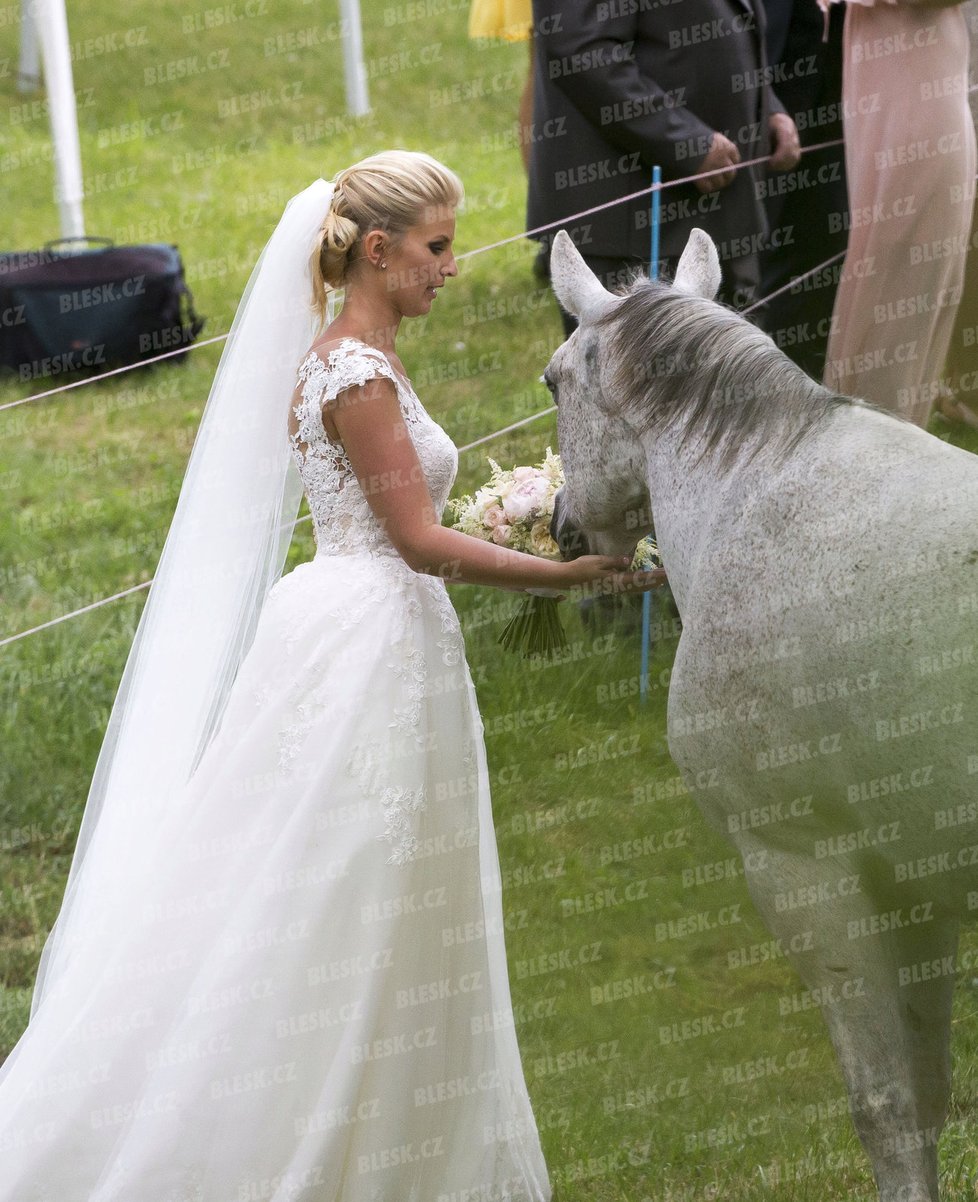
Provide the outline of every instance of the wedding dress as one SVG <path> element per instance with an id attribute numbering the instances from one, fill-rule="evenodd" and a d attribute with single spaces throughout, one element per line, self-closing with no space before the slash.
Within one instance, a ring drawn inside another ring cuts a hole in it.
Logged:
<path id="1" fill-rule="evenodd" d="M 111 935 L 75 958 L 44 1001 L 10 1058 L 0 1085 L 0 1201 L 17 1202 L 483 1202 L 549 1199 L 550 1189 L 515 1039 L 504 947 L 501 891 L 482 727 L 460 627 L 443 580 L 408 568 L 372 512 L 341 446 L 331 443 L 322 425 L 322 402 L 377 375 L 393 381 L 436 508 L 441 513 L 457 470 L 457 449 L 383 353 L 347 338 L 323 359 L 311 351 L 303 362 L 292 449 L 313 516 L 317 555 L 280 578 L 269 594 L 216 733 L 184 790 L 173 799 L 151 850 L 116 871 L 135 875 L 128 905 L 112 916 Z"/>

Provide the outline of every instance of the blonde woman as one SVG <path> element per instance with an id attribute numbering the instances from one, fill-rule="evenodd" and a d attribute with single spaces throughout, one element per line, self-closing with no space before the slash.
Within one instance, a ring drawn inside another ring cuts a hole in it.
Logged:
<path id="1" fill-rule="evenodd" d="M 294 196 L 253 272 L 212 387 L 172 525 L 110 718 L 61 911 L 44 949 L 28 1027 L 0 1071 L 1 1202 L 433 1202 L 438 1198 L 549 1199 L 550 1187 L 517 1049 L 505 960 L 503 910 L 482 725 L 461 631 L 444 581 L 562 589 L 579 582 L 650 588 L 662 573 L 623 573 L 620 561 L 597 555 L 557 564 L 485 543 L 439 524 L 458 463 L 454 443 L 424 409 L 395 350 L 401 321 L 426 314 L 457 271 L 452 247 L 462 187 L 454 173 L 424 154 L 387 151 Z M 317 555 L 279 578 L 301 491 L 309 497 Z M 320 318 L 340 285 L 346 303 L 324 331 Z"/>
<path id="2" fill-rule="evenodd" d="M 969 38 L 961 0 L 848 0 L 845 16 L 842 102 L 849 201 L 848 246 L 833 313 L 824 376 L 825 385 L 849 395 L 864 397 L 926 428 L 934 402 L 940 399 L 944 366 L 962 292 L 975 192 L 976 158 L 975 130 L 968 104 Z M 826 214 L 827 221 L 842 224 L 843 214 Z"/>

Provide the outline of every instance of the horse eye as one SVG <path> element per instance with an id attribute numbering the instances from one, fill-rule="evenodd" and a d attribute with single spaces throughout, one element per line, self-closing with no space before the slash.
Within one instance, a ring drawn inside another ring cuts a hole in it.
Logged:
<path id="1" fill-rule="evenodd" d="M 556 385 L 547 374 L 545 371 L 541 376 L 540 380 L 547 388 L 556 402 Z"/>

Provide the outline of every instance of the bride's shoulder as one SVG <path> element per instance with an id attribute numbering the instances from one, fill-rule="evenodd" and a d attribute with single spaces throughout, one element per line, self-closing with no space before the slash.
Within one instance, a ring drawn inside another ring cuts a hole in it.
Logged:
<path id="1" fill-rule="evenodd" d="M 313 379 L 324 387 L 326 399 L 331 399 L 346 388 L 365 384 L 370 380 L 385 377 L 397 386 L 397 374 L 389 358 L 383 351 L 351 336 L 324 339 L 312 344 L 300 364 L 298 375 L 300 381 Z"/>
<path id="2" fill-rule="evenodd" d="M 393 373 L 393 366 L 389 356 L 379 349 L 357 338 L 350 336 L 342 336 L 317 342 L 311 345 L 303 361 L 303 366 L 310 364 L 331 370 L 358 363 L 379 367 L 384 374 Z"/>
<path id="3" fill-rule="evenodd" d="M 311 344 L 309 353 L 315 353 L 325 359 L 331 356 L 336 352 L 340 352 L 348 354 L 362 351 L 379 353 L 367 343 L 360 339 L 350 336 L 335 336 L 323 338 Z"/>

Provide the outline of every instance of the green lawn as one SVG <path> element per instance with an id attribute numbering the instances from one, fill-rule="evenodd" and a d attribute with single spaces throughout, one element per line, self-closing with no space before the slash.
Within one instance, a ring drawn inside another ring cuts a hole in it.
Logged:
<path id="1" fill-rule="evenodd" d="M 512 986 L 527 1077 L 559 1202 L 774 1198 L 816 1202 L 873 1197 L 869 1171 L 846 1114 L 842 1085 L 820 1016 L 814 1010 L 782 1017 L 779 1000 L 801 988 L 783 961 L 734 968 L 738 950 L 767 940 L 740 875 L 689 886 L 683 870 L 729 857 L 729 848 L 706 826 L 682 789 L 665 745 L 665 679 L 678 635 L 671 610 L 659 613 L 648 704 L 628 691 L 638 671 L 639 637 L 625 626 L 607 627 L 597 642 L 567 604 L 563 618 L 581 658 L 535 670 L 499 653 L 495 639 L 517 600 L 508 592 L 454 585 L 486 728 L 502 868 Z M 526 65 L 525 46 L 476 46 L 466 38 L 466 8 L 446 2 L 441 16 L 410 20 L 420 6 L 364 0 L 364 24 L 373 114 L 357 121 L 346 118 L 341 54 L 333 16 L 311 4 L 266 0 L 233 6 L 243 19 L 209 28 L 219 12 L 168 0 L 90 1 L 70 7 L 90 231 L 123 241 L 162 240 L 179 244 L 207 336 L 226 331 L 252 264 L 290 194 L 364 155 L 392 145 L 428 150 L 460 171 L 469 194 L 456 245 L 461 253 L 522 230 L 525 184 L 512 126 Z M 154 572 L 220 346 L 196 350 L 184 365 L 140 370 L 0 415 L 0 632 L 18 631 L 144 580 Z M 145 593 L 138 594 L 0 650 L 0 1051 L 8 1051 L 25 1025 L 39 950 L 57 911 L 103 730 Z M 548 406 L 550 397 L 536 380 L 561 335 L 557 311 L 531 275 L 533 247 L 521 242 L 468 259 L 429 317 L 405 327 L 399 349 L 427 407 L 459 445 Z M 16 6 L 0 26 L 0 142 L 6 194 L 4 236 L 8 248 L 33 248 L 58 234 L 45 113 L 15 91 Z M 955 1002 L 956 1097 L 941 1151 L 947 1199 L 974 1198 L 978 1164 L 978 994 L 970 974 L 961 974 Z M 538 460 L 557 437 L 552 415 L 461 456 L 456 492 L 471 492 L 487 475 L 487 453 L 505 465 Z M 710 1017 L 717 1031 L 676 1042 L 671 1024 Z M 657 924 L 704 913 L 712 927 L 685 936 Z M 299 526 L 289 564 L 309 558 L 314 547 L 308 523 Z M 614 904 L 580 914 L 568 901 L 605 891 Z M 0 386 L 0 404 L 47 385 Z"/>

